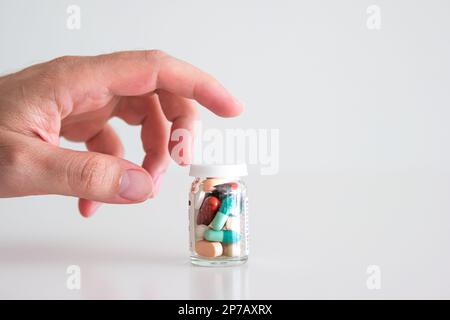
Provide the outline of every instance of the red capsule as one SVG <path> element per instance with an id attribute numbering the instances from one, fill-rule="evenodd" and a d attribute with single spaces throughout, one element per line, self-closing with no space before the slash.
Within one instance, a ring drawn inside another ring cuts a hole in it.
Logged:
<path id="1" fill-rule="evenodd" d="M 213 219 L 220 206 L 220 202 L 218 198 L 214 196 L 208 196 L 203 202 L 199 210 L 199 212 L 197 218 L 197 224 L 200 225 L 200 224 L 209 225 Z"/>

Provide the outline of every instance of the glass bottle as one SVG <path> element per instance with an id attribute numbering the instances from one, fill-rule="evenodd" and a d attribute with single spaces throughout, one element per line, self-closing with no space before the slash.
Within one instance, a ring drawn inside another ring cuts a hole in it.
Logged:
<path id="1" fill-rule="evenodd" d="M 248 241 L 248 228 L 247 189 L 240 177 L 247 176 L 247 167 L 243 164 L 239 165 L 191 165 L 189 174 L 194 177 L 189 196 L 189 229 L 191 262 L 196 265 L 207 266 L 216 266 L 237 265 L 247 262 L 249 250 Z"/>

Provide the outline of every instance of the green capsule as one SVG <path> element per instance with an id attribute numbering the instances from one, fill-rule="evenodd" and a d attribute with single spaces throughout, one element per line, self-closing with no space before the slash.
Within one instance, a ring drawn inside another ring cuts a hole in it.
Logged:
<path id="1" fill-rule="evenodd" d="M 230 214 L 235 204 L 235 200 L 234 197 L 230 196 L 228 196 L 222 200 L 220 207 L 218 211 L 224 213 L 222 214 L 228 215 Z"/>
<path id="2" fill-rule="evenodd" d="M 225 225 L 228 219 L 229 215 L 223 213 L 219 211 L 220 212 L 217 212 L 214 218 L 210 224 L 210 227 L 215 230 L 218 231 L 222 229 Z"/>
<path id="3" fill-rule="evenodd" d="M 212 242 L 233 243 L 240 241 L 240 234 L 237 232 L 230 230 L 223 230 L 219 231 L 215 230 L 208 229 L 210 230 L 205 231 L 204 236 L 205 239 Z"/>

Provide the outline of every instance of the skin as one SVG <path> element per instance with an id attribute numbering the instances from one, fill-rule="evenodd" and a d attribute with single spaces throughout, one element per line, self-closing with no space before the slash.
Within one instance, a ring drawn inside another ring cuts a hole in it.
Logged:
<path id="1" fill-rule="evenodd" d="M 31 195 L 57 194 L 78 197 L 80 213 L 86 217 L 91 216 L 101 203 L 127 204 L 142 202 L 156 195 L 170 160 L 170 153 L 176 142 L 170 140 L 170 133 L 177 129 L 185 129 L 193 135 L 194 123 L 197 117 L 196 101 L 220 117 L 231 117 L 239 115 L 243 108 L 241 103 L 236 99 L 214 78 L 191 65 L 159 50 L 121 52 L 89 57 L 68 56 L 32 66 L 16 73 L 0 77 L 0 197 L 15 197 Z M 141 126 L 141 140 L 146 154 L 142 166 L 122 159 L 124 151 L 121 141 L 107 121 L 113 117 L 119 117 L 129 124 Z M 72 141 L 85 143 L 88 151 L 80 152 L 59 147 L 60 136 Z M 188 164 L 190 151 L 186 151 L 183 164 Z M 191 147 L 193 139 L 187 139 L 187 146 Z"/>

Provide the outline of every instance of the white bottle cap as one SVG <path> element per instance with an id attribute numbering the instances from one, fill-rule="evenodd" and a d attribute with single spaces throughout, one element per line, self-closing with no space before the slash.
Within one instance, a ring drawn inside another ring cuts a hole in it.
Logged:
<path id="1" fill-rule="evenodd" d="M 194 177 L 207 178 L 207 177 L 214 178 L 235 177 L 248 176 L 247 166 L 246 164 L 224 165 L 204 165 L 194 164 L 190 166 L 190 170 L 189 175 Z"/>

